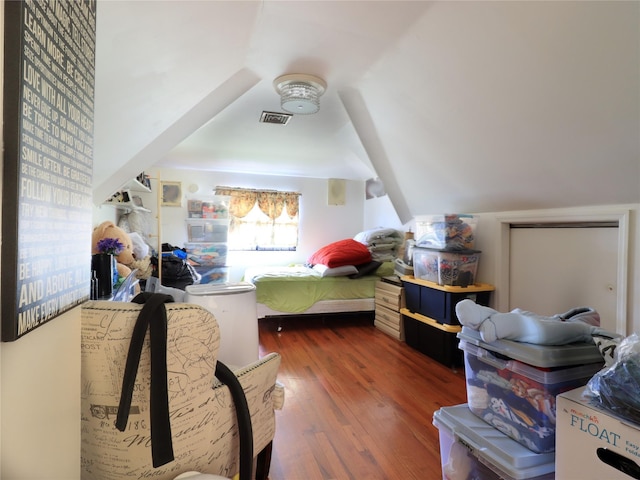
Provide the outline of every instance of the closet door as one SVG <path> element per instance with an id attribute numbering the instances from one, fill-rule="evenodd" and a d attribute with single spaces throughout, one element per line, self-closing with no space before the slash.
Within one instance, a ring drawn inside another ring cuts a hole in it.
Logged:
<path id="1" fill-rule="evenodd" d="M 563 225 L 541 224 L 511 224 L 509 235 L 509 309 L 520 308 L 546 315 L 564 312 L 574 307 L 587 306 L 595 308 L 601 316 L 601 325 L 610 330 L 616 331 L 618 256 L 618 224 L 614 223 L 608 226 L 601 224 L 576 224 Z"/>

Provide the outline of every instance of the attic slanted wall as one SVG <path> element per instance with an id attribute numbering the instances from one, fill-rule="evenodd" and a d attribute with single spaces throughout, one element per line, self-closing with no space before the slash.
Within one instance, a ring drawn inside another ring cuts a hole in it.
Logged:
<path id="1" fill-rule="evenodd" d="M 377 133 L 373 120 L 360 93 L 351 88 L 344 91 L 339 92 L 339 96 L 350 118 L 356 132 L 371 162 L 376 173 L 383 183 L 388 196 L 402 223 L 408 223 L 413 217 L 410 211 L 403 192 L 398 183 L 389 159 Z"/>

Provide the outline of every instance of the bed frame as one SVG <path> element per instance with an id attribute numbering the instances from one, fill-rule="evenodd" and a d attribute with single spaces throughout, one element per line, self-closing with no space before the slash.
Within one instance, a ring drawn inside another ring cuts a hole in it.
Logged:
<path id="1" fill-rule="evenodd" d="M 329 320 L 337 320 L 342 322 L 348 319 L 356 319 L 373 324 L 375 316 L 375 306 L 374 299 L 370 298 L 364 299 L 338 300 L 322 300 L 317 302 L 308 309 L 303 312 L 298 313 L 284 312 L 274 310 L 264 304 L 258 303 L 257 308 L 258 317 L 259 321 L 268 322 L 279 332 L 283 330 L 285 322 L 294 321 L 300 320 L 305 326 L 309 324 L 322 322 L 323 326 Z"/>
<path id="2" fill-rule="evenodd" d="M 356 312 L 369 312 L 375 310 L 375 303 L 373 298 L 367 298 L 365 299 L 337 300 L 322 300 L 317 302 L 304 312 L 298 313 L 283 312 L 272 309 L 266 305 L 258 303 L 257 306 L 258 319 L 270 317 L 301 316 L 311 314 L 334 314 Z"/>

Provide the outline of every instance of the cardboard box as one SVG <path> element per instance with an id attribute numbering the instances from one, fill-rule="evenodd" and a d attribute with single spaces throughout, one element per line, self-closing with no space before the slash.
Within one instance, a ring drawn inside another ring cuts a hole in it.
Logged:
<path id="1" fill-rule="evenodd" d="M 557 398 L 557 419 L 556 478 L 565 480 L 604 480 L 640 478 L 640 426 L 622 419 L 582 398 L 584 386 L 561 394 Z"/>

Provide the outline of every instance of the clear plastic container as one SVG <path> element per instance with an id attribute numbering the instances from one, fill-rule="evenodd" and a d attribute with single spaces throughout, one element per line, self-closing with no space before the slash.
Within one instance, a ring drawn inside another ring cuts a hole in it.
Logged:
<path id="1" fill-rule="evenodd" d="M 472 215 L 460 214 L 444 214 L 438 215 L 419 216 L 415 217 L 415 237 L 416 245 L 420 247 L 451 250 L 473 249 L 475 244 L 475 232 L 477 224 L 477 218 Z"/>
<path id="2" fill-rule="evenodd" d="M 462 250 L 456 251 L 442 250 L 419 247 L 414 247 L 413 252 L 413 256 L 414 277 L 433 282 L 442 285 L 466 287 L 475 283 L 477 270 L 481 252 L 477 250 Z"/>
<path id="3" fill-rule="evenodd" d="M 433 424 L 439 429 L 439 434 L 443 479 L 454 478 L 480 478 L 484 480 L 554 480 L 555 458 L 554 453 L 536 454 L 476 417 L 469 409 L 466 404 L 449 407 L 443 407 L 434 413 Z"/>
<path id="4" fill-rule="evenodd" d="M 185 243 L 185 249 L 187 253 L 187 257 L 194 266 L 222 266 L 226 264 L 227 254 L 227 243 L 189 243 Z"/>
<path id="5" fill-rule="evenodd" d="M 541 453 L 555 452 L 556 408 L 555 397 L 559 394 L 586 384 L 591 377 L 602 368 L 603 362 L 575 366 L 537 367 L 493 353 L 483 348 L 461 340 L 458 347 L 464 351 L 465 371 L 469 409 L 478 417 L 534 452 Z"/>

